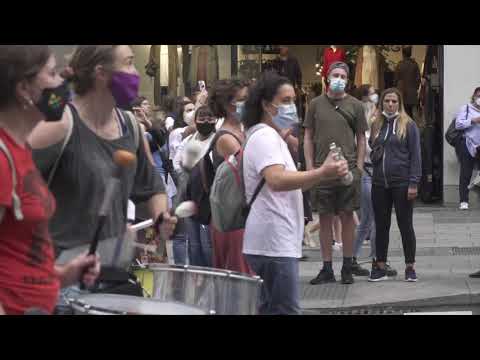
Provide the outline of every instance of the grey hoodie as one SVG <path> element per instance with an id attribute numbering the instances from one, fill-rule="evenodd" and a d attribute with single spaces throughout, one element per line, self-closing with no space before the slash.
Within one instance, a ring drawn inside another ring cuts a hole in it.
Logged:
<path id="1" fill-rule="evenodd" d="M 417 125 L 412 120 L 407 126 L 407 131 L 406 135 L 401 141 L 396 134 L 398 130 L 397 117 L 389 120 L 386 119 L 377 139 L 370 138 L 369 144 L 374 148 L 376 144 L 383 142 L 386 139 L 385 145 L 384 158 L 374 165 L 372 184 L 387 188 L 416 186 L 420 183 L 422 172 L 420 135 Z"/>

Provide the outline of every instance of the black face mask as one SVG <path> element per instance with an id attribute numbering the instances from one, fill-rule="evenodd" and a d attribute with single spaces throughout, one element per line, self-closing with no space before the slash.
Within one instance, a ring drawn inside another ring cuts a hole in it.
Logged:
<path id="1" fill-rule="evenodd" d="M 45 117 L 45 122 L 56 122 L 61 120 L 67 103 L 70 99 L 70 91 L 68 83 L 66 81 L 56 88 L 44 89 L 41 97 L 39 101 L 36 105 L 39 110 Z"/>
<path id="2" fill-rule="evenodd" d="M 206 122 L 204 123 L 196 123 L 196 127 L 198 132 L 203 136 L 206 137 L 215 132 L 215 124 L 214 124 Z"/>

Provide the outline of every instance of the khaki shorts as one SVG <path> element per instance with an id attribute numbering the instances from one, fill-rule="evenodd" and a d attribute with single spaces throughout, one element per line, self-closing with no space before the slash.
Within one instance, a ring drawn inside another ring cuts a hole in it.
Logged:
<path id="1" fill-rule="evenodd" d="M 316 205 L 319 215 L 326 215 L 331 214 L 338 215 L 342 212 L 350 212 L 360 210 L 361 188 L 361 180 L 360 171 L 358 169 L 353 170 L 354 178 L 352 185 L 348 186 L 339 185 L 337 186 L 316 186 L 313 190 L 312 200 Z"/>

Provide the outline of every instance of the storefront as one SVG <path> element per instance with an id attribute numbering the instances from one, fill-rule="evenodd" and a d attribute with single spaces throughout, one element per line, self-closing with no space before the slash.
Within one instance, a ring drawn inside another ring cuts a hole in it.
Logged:
<path id="1" fill-rule="evenodd" d="M 430 150 L 429 168 L 423 172 L 432 176 L 432 187 L 433 198 L 446 203 L 458 203 L 458 183 L 459 165 L 453 148 L 443 141 L 443 135 L 459 108 L 468 101 L 475 87 L 480 86 L 480 46 L 466 46 L 452 45 L 439 46 L 413 45 L 413 55 L 421 70 L 428 72 L 429 88 L 435 95 L 430 115 L 425 119 L 425 114 L 415 114 L 416 120 L 429 134 L 427 144 L 423 145 Z M 278 57 L 278 48 L 272 45 L 155 45 L 133 45 L 137 67 L 142 77 L 140 93 L 152 101 L 158 102 L 158 96 L 167 93 L 179 95 L 187 94 L 199 76 L 206 76 L 209 84 L 218 79 L 227 79 L 232 77 L 257 78 L 262 71 L 269 67 L 269 62 Z M 310 100 L 313 90 L 321 89 L 321 78 L 318 67 L 322 65 L 324 51 L 330 45 L 289 45 L 291 54 L 298 59 L 303 75 L 303 87 Z M 379 52 L 385 59 L 386 67 L 378 71 L 378 78 L 383 80 L 385 86 L 389 84 L 395 66 L 401 59 L 401 46 L 390 46 L 386 48 L 380 48 Z M 151 77 L 146 74 L 145 68 L 152 56 L 160 65 L 163 58 L 163 74 L 169 72 L 168 79 L 164 76 Z M 75 45 L 53 45 L 61 67 L 65 62 L 64 57 L 73 51 Z M 347 45 L 343 47 L 349 54 L 351 66 L 356 71 L 359 46 Z M 476 193 L 472 192 L 471 206 L 480 205 L 480 199 L 476 199 Z M 169 74 L 175 73 L 175 82 Z M 199 64 L 203 70 L 199 72 Z M 174 58 L 174 64 L 169 60 Z M 173 83 L 177 84 L 172 88 Z"/>

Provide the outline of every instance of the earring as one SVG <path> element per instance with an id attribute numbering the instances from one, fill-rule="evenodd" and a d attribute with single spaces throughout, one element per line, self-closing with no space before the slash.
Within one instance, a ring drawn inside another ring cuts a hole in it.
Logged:
<path id="1" fill-rule="evenodd" d="M 26 105 L 25 102 L 22 106 L 23 110 L 27 110 L 29 106 L 32 107 L 33 107 L 34 104 L 32 100 L 30 99 L 26 99 L 25 97 L 24 101 L 25 99 Z"/>

